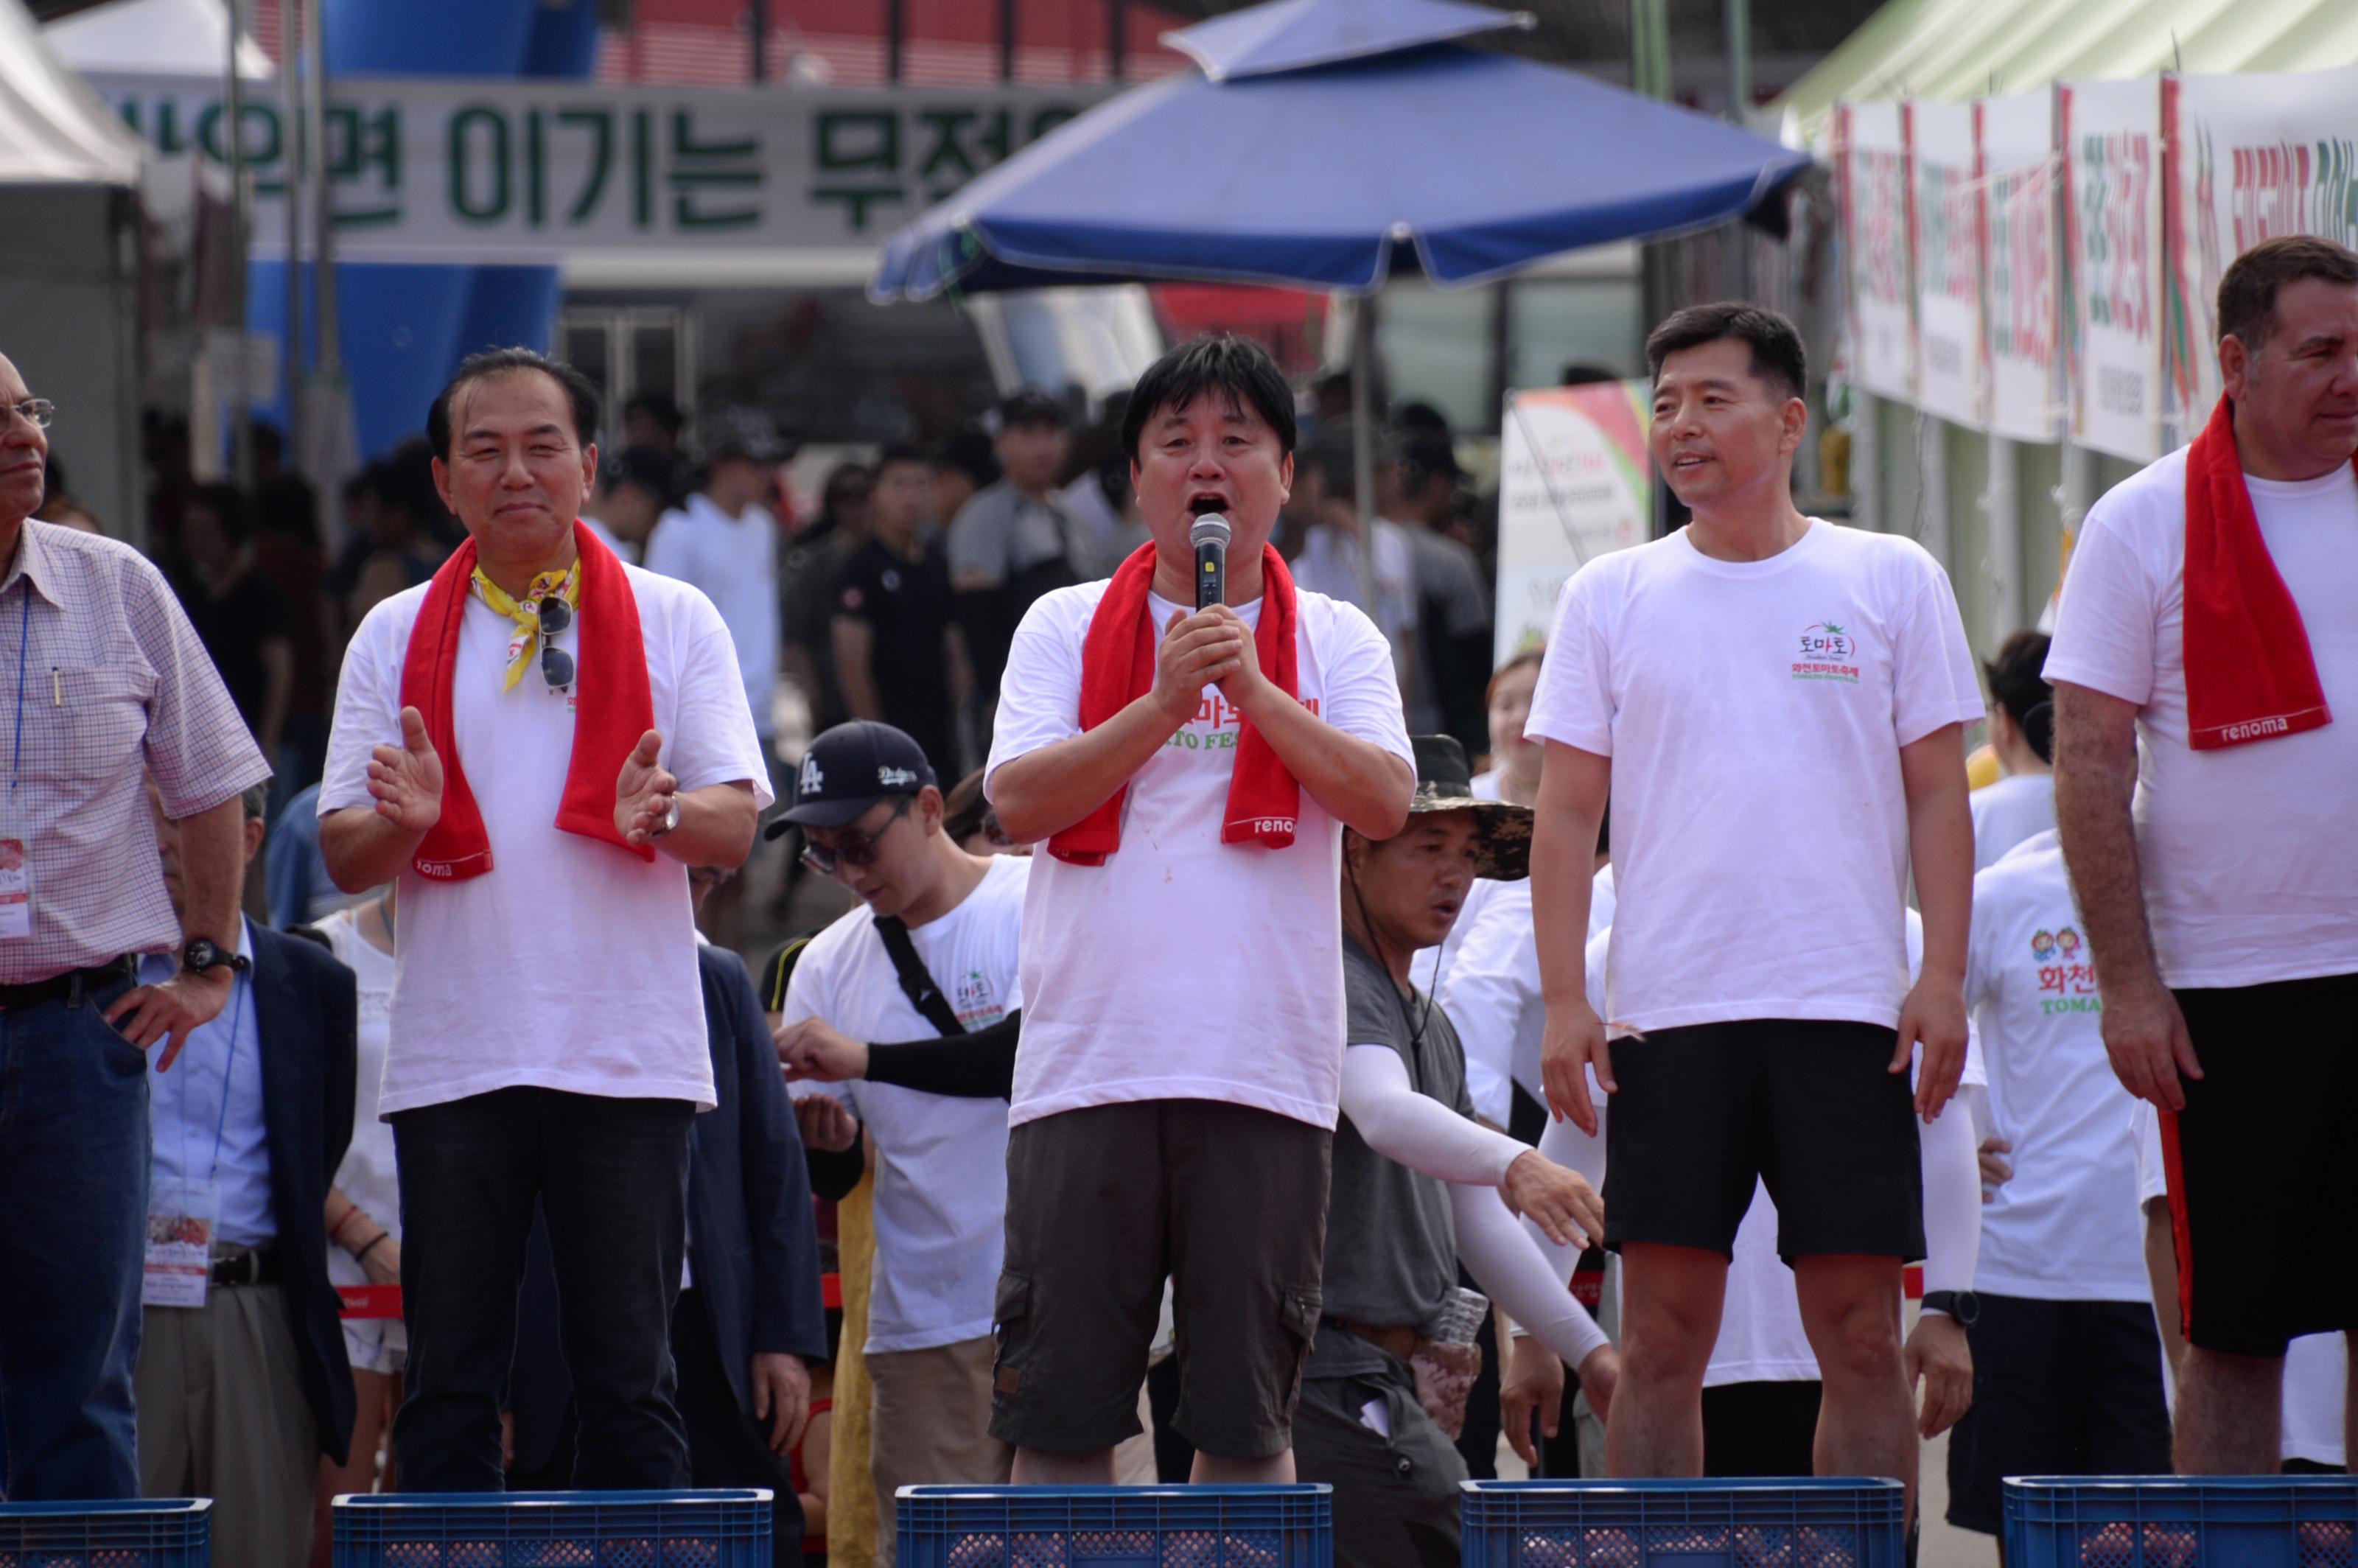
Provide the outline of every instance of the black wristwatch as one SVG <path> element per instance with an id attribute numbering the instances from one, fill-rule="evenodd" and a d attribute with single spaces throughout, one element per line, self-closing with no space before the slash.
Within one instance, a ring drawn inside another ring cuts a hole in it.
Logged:
<path id="1" fill-rule="evenodd" d="M 1942 1313 L 1965 1328 L 1971 1326 L 1978 1320 L 1980 1306 L 1977 1294 L 1971 1291 L 1928 1291 L 1921 1298 L 1920 1306 L 1922 1311 Z"/>
<path id="2" fill-rule="evenodd" d="M 250 967 L 250 961 L 246 957 L 225 950 L 209 939 L 198 938 L 187 944 L 181 955 L 182 968 L 185 972 L 200 974 L 217 968 L 227 967 L 234 972 L 243 972 Z"/>

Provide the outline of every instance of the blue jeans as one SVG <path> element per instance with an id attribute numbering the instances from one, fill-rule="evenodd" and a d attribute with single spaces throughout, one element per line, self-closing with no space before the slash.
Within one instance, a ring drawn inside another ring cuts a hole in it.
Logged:
<path id="1" fill-rule="evenodd" d="M 503 1490 L 500 1412 L 514 1351 L 518 1301 L 535 1201 L 546 1217 L 560 1297 L 559 1339 L 575 1393 L 579 1424 L 574 1486 L 591 1490 L 684 1488 L 690 1484 L 687 1431 L 676 1407 L 668 1327 L 683 1267 L 691 1107 L 687 1101 L 604 1098 L 517 1087 L 394 1115 L 403 1225 L 401 1268 L 408 1344 L 405 1400 L 393 1426 L 402 1489 L 419 1493 Z"/>
<path id="2" fill-rule="evenodd" d="M 133 1374 L 140 1345 L 142 1278 L 151 1154 L 146 1053 L 126 1043 L 101 1016 L 132 985 L 125 979 L 87 994 L 0 1012 L 0 1431 L 5 1433 L 5 1494 L 13 1501 L 127 1498 L 139 1496 Z"/>

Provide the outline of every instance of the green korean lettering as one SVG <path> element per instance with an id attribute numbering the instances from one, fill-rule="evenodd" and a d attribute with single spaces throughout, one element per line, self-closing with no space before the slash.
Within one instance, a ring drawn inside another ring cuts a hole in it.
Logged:
<path id="1" fill-rule="evenodd" d="M 456 112 L 449 122 L 448 137 L 449 190 L 451 208 L 463 222 L 478 224 L 496 223 L 507 215 L 513 200 L 510 128 L 504 115 L 489 105 L 470 105 Z M 488 177 L 488 192 L 478 192 L 475 169 L 481 166 Z M 483 150 L 480 159 L 473 155 L 479 143 Z"/>

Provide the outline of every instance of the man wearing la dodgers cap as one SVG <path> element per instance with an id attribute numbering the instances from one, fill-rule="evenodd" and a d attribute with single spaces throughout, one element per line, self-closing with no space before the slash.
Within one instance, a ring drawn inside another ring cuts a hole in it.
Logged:
<path id="1" fill-rule="evenodd" d="M 789 1079 L 808 1098 L 800 1120 L 810 1143 L 839 1152 L 852 1147 L 862 1125 L 874 1139 L 876 1257 L 864 1353 L 874 1392 L 871 1451 L 845 1462 L 868 1464 L 880 1498 L 914 1483 L 995 1484 L 1009 1480 L 1012 1450 L 990 1436 L 993 1299 L 1002 1260 L 1008 1130 L 1006 1090 L 1020 997 L 1017 958 L 1030 861 L 1020 857 L 973 857 L 943 829 L 944 800 L 930 762 L 911 736 L 884 723 L 859 720 L 834 727 L 815 739 L 795 775 L 795 802 L 769 832 L 795 824 L 806 834 L 805 861 L 862 900 L 806 946 L 787 988 L 777 1038 Z M 878 1563 L 890 1568 L 895 1541 L 887 1509 L 880 1510 Z"/>

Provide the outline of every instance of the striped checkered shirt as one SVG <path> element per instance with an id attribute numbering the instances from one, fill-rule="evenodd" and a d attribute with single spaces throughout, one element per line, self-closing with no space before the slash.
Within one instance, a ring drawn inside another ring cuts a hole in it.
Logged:
<path id="1" fill-rule="evenodd" d="M 28 520 L 0 591 L 0 757 L 7 780 L 0 797 L 0 836 L 25 841 L 32 871 L 30 939 L 0 940 L 0 983 L 17 984 L 103 963 L 126 952 L 170 952 L 181 946 L 180 929 L 165 886 L 142 765 L 153 773 L 168 815 L 181 819 L 230 800 L 271 773 L 205 649 L 162 576 L 146 558 L 120 542 Z"/>

